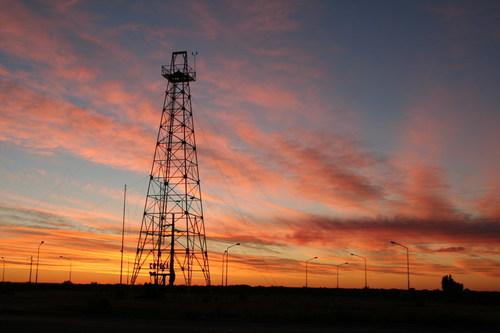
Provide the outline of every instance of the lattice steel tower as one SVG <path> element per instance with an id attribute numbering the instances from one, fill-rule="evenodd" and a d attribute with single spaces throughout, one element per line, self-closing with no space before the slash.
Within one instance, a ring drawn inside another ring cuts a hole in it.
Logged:
<path id="1" fill-rule="evenodd" d="M 206 285 L 210 285 L 210 278 L 199 175 L 196 144 L 191 101 L 190 82 L 196 80 L 196 71 L 188 65 L 187 51 L 173 52 L 170 66 L 162 66 L 161 75 L 168 80 L 149 183 L 131 282 L 135 283 L 141 270 L 145 266 L 149 269 L 150 283 L 165 285 L 173 285 L 177 274 L 182 273 L 186 285 L 191 285 L 193 281 L 193 272 L 200 275 Z"/>

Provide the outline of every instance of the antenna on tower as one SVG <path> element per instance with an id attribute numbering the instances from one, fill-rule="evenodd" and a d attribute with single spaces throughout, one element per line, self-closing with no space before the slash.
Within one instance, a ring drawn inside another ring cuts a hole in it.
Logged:
<path id="1" fill-rule="evenodd" d="M 198 52 L 196 51 L 192 52 L 191 52 L 194 62 L 193 60 L 194 67 L 193 65 L 194 71 L 195 73 L 196 71 L 196 57 L 198 54 Z"/>

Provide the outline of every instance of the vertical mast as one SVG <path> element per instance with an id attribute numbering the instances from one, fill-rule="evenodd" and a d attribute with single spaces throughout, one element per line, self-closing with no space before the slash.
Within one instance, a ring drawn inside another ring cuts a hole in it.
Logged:
<path id="1" fill-rule="evenodd" d="M 122 229 L 121 246 L 121 250 L 120 273 L 120 286 L 122 283 L 123 263 L 124 247 L 124 238 L 125 220 L 126 200 L 126 196 L 127 186 L 125 183 L 124 188 L 124 196 L 123 207 Z"/>

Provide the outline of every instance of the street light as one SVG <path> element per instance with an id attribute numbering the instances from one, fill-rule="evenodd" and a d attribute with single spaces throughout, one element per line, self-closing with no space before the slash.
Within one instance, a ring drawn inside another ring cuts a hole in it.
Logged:
<path id="1" fill-rule="evenodd" d="M 347 265 L 348 263 L 349 262 L 345 262 L 340 264 L 335 265 L 336 267 L 336 272 L 337 272 L 336 276 L 337 284 L 336 288 L 338 289 L 339 287 L 339 270 L 340 266 Z"/>
<path id="2" fill-rule="evenodd" d="M 2 256 L 1 258 L 3 262 L 2 277 L 2 282 L 5 282 L 5 258 Z"/>
<path id="3" fill-rule="evenodd" d="M 397 245 L 402 247 L 406 250 L 407 268 L 407 287 L 409 291 L 410 289 L 410 274 L 409 257 L 409 248 L 406 246 L 395 241 L 392 241 L 391 239 L 390 243 L 394 245 Z"/>
<path id="4" fill-rule="evenodd" d="M 58 258 L 65 259 L 69 260 L 70 264 L 69 265 L 69 280 L 68 280 L 71 284 L 72 270 L 72 259 L 68 257 L 61 256 Z"/>
<path id="5" fill-rule="evenodd" d="M 30 256 L 30 265 L 29 280 L 30 285 L 32 281 L 32 270 L 33 260 L 33 256 Z"/>
<path id="6" fill-rule="evenodd" d="M 365 279 L 365 289 L 369 288 L 368 287 L 367 280 L 367 262 L 366 257 L 361 256 L 353 253 L 350 253 L 351 256 L 355 256 L 360 258 L 364 260 Z"/>
<path id="7" fill-rule="evenodd" d="M 222 265 L 222 285 L 224 285 L 224 267 L 225 269 L 225 286 L 229 285 L 228 284 L 228 263 L 229 249 L 235 246 L 239 246 L 240 244 L 239 242 L 232 245 L 228 246 L 224 252 L 223 256 Z M 225 268 L 224 266 L 225 263 Z"/>
<path id="8" fill-rule="evenodd" d="M 306 273 L 305 278 L 306 276 L 305 284 L 305 288 L 309 287 L 308 286 L 308 263 L 313 260 L 318 259 L 318 257 L 316 256 L 314 257 L 313 257 L 305 261 L 306 265 Z"/>
<path id="9" fill-rule="evenodd" d="M 36 274 L 35 277 L 35 284 L 37 284 L 38 278 L 39 259 L 40 248 L 44 243 L 44 241 L 41 241 L 38 247 L 37 256 Z"/>
<path id="10" fill-rule="evenodd" d="M 228 250 L 225 250 L 222 257 L 222 265 L 221 282 L 221 286 L 224 286 L 225 285 L 224 282 L 225 264 L 225 258 L 227 251 Z"/>

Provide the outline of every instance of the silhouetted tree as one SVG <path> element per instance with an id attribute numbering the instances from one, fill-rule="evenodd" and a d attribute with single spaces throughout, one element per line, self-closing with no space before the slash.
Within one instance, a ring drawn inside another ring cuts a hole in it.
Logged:
<path id="1" fill-rule="evenodd" d="M 446 293 L 461 293 L 463 290 L 463 284 L 459 283 L 455 281 L 454 280 L 451 275 L 446 275 L 442 277 L 442 290 Z"/>

